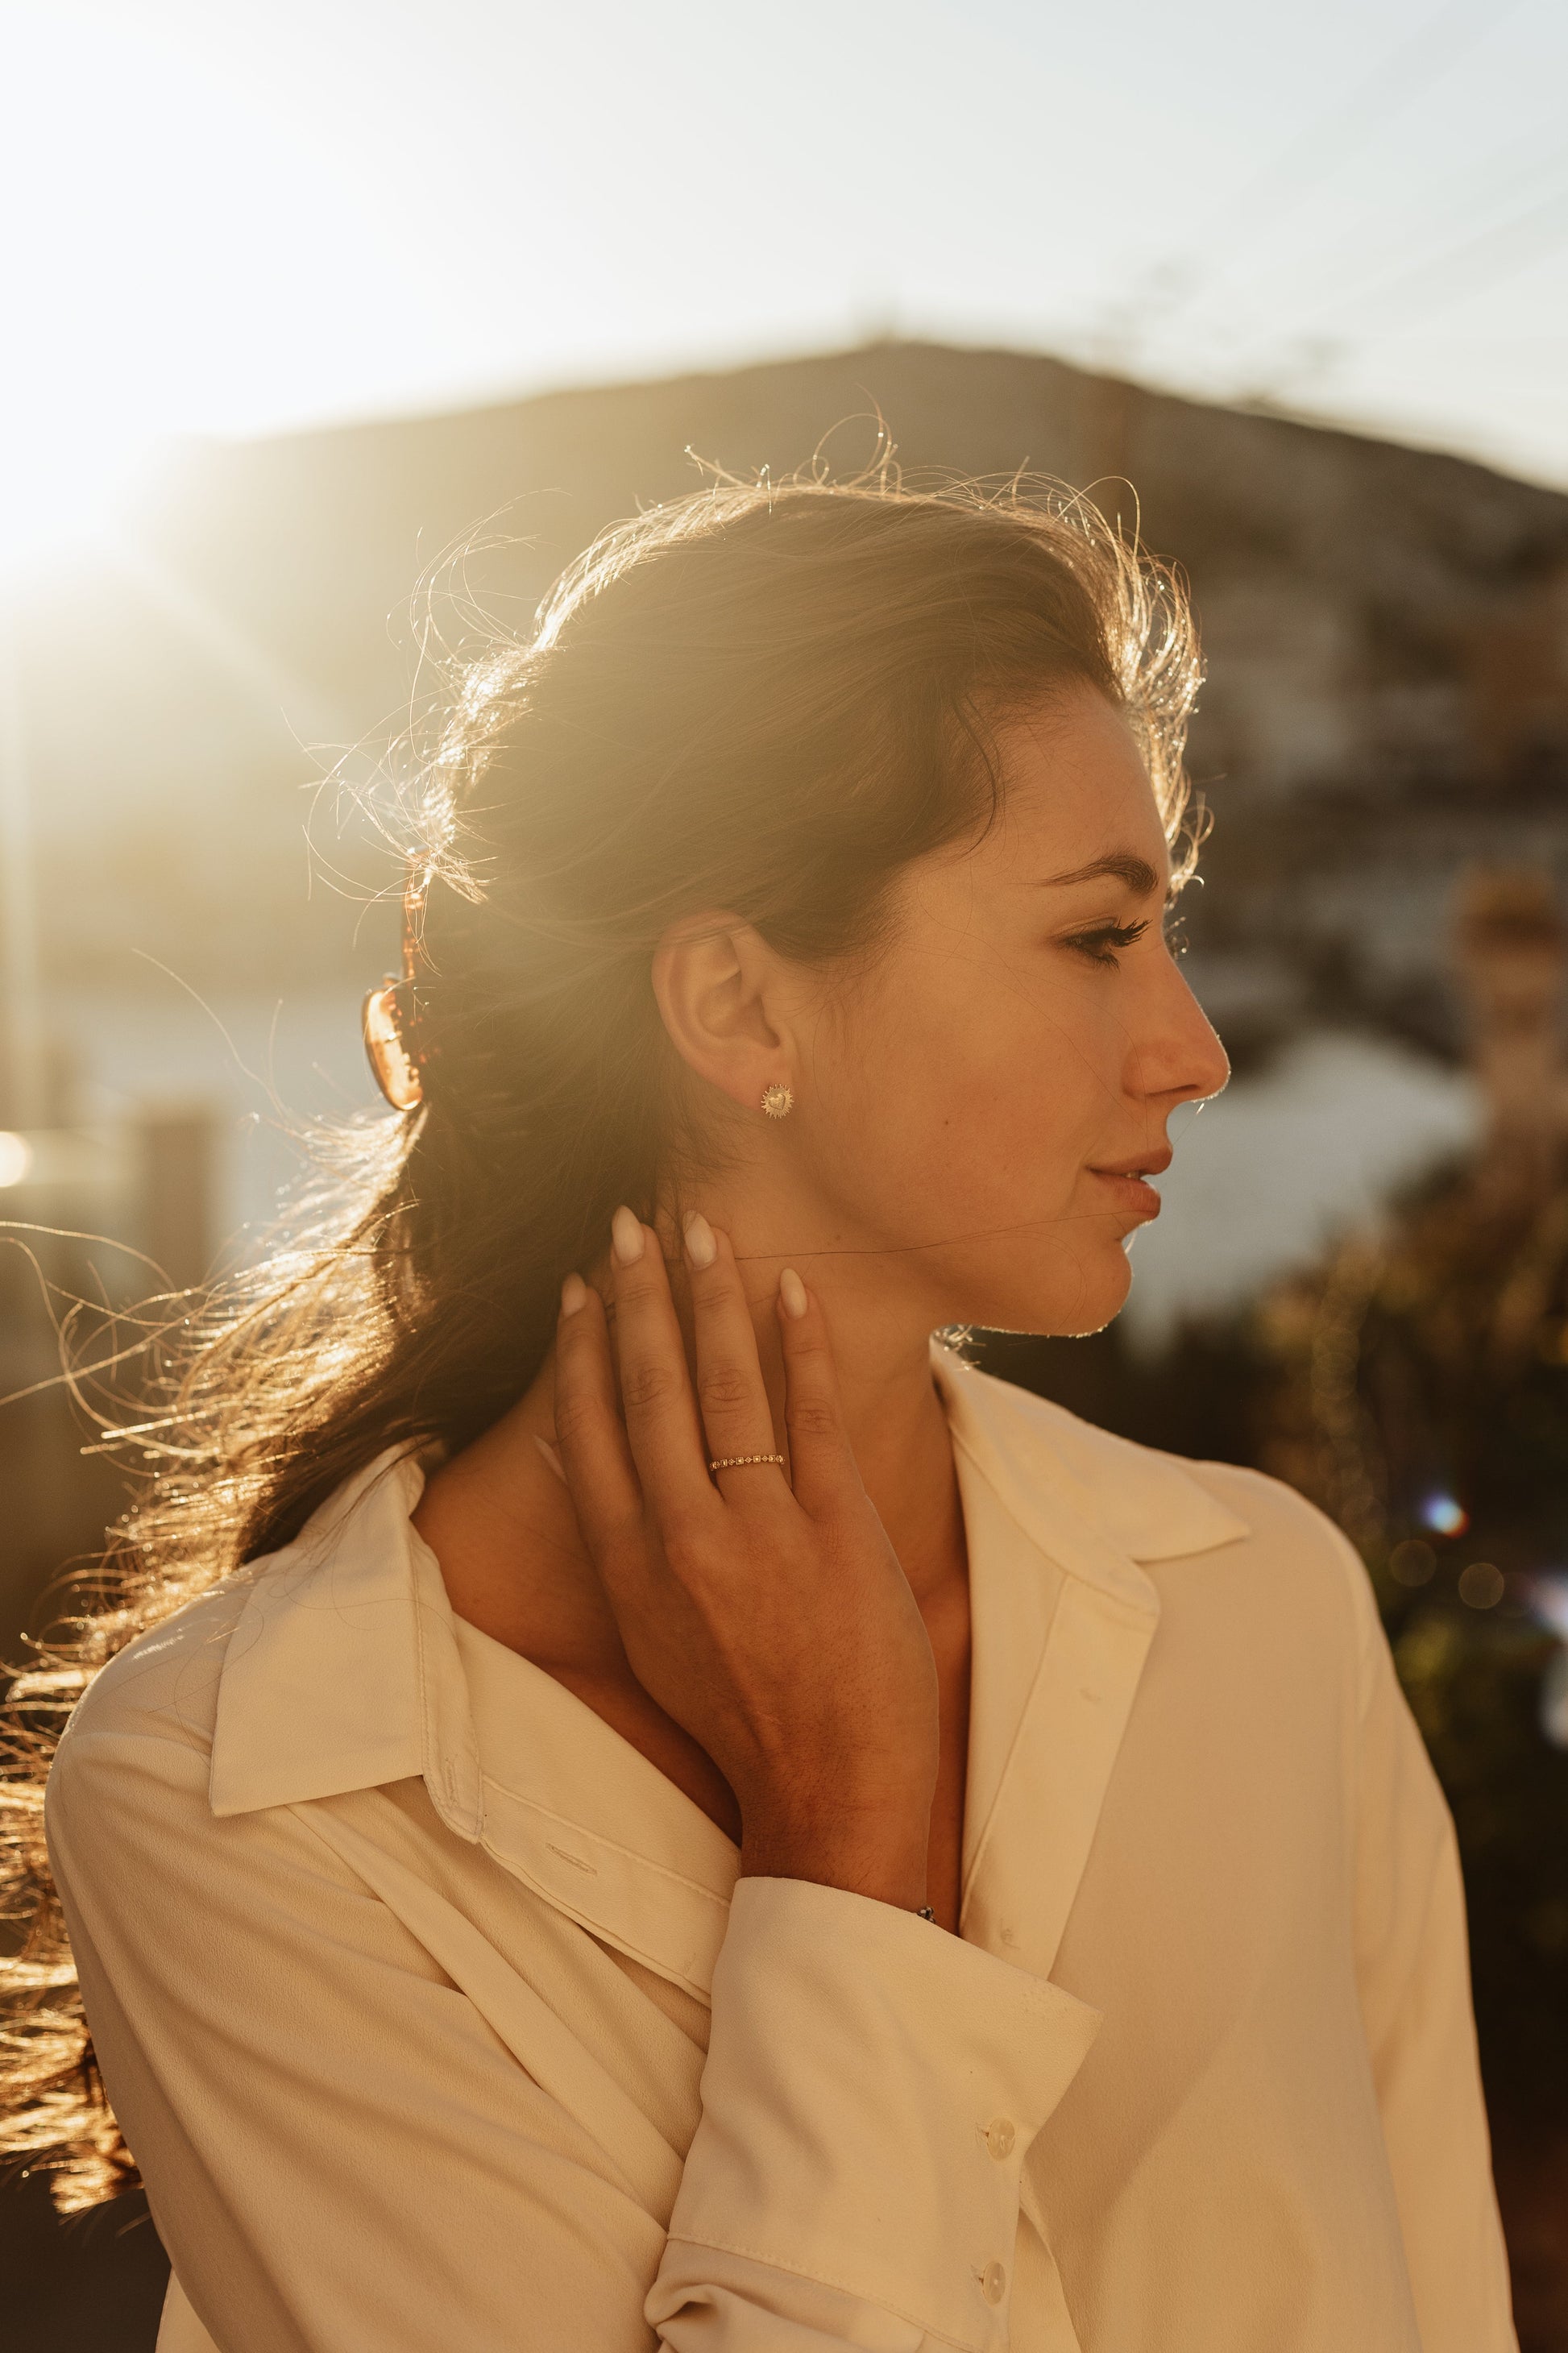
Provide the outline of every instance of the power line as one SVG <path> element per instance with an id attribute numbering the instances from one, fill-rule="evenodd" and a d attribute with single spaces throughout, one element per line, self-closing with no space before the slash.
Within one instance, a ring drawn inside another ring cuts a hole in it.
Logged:
<path id="1" fill-rule="evenodd" d="M 1397 303 L 1405 290 L 1431 286 L 1437 301 L 1422 306 L 1417 299 L 1416 316 L 1429 316 L 1474 290 L 1479 281 L 1491 287 L 1550 251 L 1568 235 L 1568 187 L 1560 187 L 1549 197 L 1511 218 L 1428 259 L 1415 269 L 1363 291 L 1355 301 Z M 1468 260 L 1479 265 L 1456 279 L 1453 272 Z"/>
<path id="2" fill-rule="evenodd" d="M 1424 95 L 1481 37 L 1492 34 L 1517 11 L 1522 0 L 1448 0 L 1448 5 L 1387 52 L 1341 109 L 1312 124 L 1215 210 L 1197 241 L 1243 222 L 1240 237 L 1232 238 L 1222 260 L 1181 280 L 1179 262 L 1163 264 L 1149 274 L 1156 282 L 1163 278 L 1170 290 L 1161 309 L 1162 322 L 1166 322 L 1228 272 L 1235 259 L 1324 185 L 1385 124 Z"/>
<path id="3" fill-rule="evenodd" d="M 1259 173 L 1226 208 L 1226 217 L 1244 216 L 1248 243 L 1275 225 L 1329 180 L 1381 128 L 1421 97 L 1483 36 L 1494 33 L 1518 9 L 1521 0 L 1450 0 L 1447 6 L 1405 38 L 1373 69 L 1337 116 L 1314 125 Z"/>
<path id="4" fill-rule="evenodd" d="M 1332 364 L 1341 366 L 1354 350 L 1442 313 L 1480 289 L 1489 290 L 1568 241 L 1568 186 L 1560 185 L 1545 198 L 1491 227 L 1426 258 L 1414 268 L 1364 286 L 1346 298 L 1346 308 L 1375 303 L 1393 308 L 1396 315 L 1356 334 L 1350 342 L 1341 338 L 1332 353 Z M 1279 397 L 1301 380 L 1303 363 L 1278 369 L 1262 388 L 1262 397 Z M 1401 298 L 1413 291 L 1415 308 L 1401 307 Z M 1311 324 L 1326 324 L 1331 311 Z M 1420 300 L 1429 289 L 1431 300 Z"/>
<path id="5" fill-rule="evenodd" d="M 1394 248 L 1370 249 L 1365 221 L 1359 222 L 1353 238 L 1340 234 L 1312 258 L 1294 292 L 1302 311 L 1314 318 L 1327 306 L 1341 304 L 1421 269 L 1455 248 L 1506 225 L 1543 201 L 1554 201 L 1563 179 L 1563 144 L 1555 130 L 1548 147 L 1527 160 L 1521 158 L 1517 138 L 1503 150 L 1493 150 L 1469 179 L 1453 179 L 1443 191 L 1449 200 L 1438 214 L 1425 208 L 1417 230 Z"/>

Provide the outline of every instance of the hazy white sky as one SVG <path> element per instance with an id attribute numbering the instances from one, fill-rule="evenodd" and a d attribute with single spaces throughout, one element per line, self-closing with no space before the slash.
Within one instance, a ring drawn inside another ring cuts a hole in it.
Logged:
<path id="1" fill-rule="evenodd" d="M 21 510 L 61 496 L 58 458 L 146 431 L 248 432 L 849 343 L 888 330 L 1051 350 L 1222 398 L 1264 394 L 1303 410 L 1463 449 L 1568 484 L 1568 148 L 1562 128 L 1568 14 L 1558 0 L 1190 0 L 1180 9 L 1144 0 L 805 0 L 763 8 L 737 0 L 0 0 L 5 90 L 0 300 L 10 352 L 0 375 L 0 492 Z"/>

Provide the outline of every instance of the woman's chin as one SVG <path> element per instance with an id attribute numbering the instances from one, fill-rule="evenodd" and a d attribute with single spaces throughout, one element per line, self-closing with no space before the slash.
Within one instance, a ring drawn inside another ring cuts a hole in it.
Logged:
<path id="1" fill-rule="evenodd" d="M 1037 1279 L 1026 1284 L 997 1285 L 986 1301 L 961 1318 L 982 1328 L 1052 1336 L 1087 1336 L 1104 1328 L 1126 1303 L 1133 1275 L 1125 1242 L 1108 1238 L 1107 1242 L 1066 1269 L 1059 1265 L 1037 1270 Z"/>

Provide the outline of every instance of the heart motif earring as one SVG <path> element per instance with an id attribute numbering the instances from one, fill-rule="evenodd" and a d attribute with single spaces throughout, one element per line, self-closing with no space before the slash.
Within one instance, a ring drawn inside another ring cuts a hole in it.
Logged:
<path id="1" fill-rule="evenodd" d="M 761 1107 L 770 1118 L 781 1119 L 788 1114 L 794 1105 L 794 1095 L 789 1086 L 782 1082 L 773 1082 L 763 1092 L 761 1098 Z"/>

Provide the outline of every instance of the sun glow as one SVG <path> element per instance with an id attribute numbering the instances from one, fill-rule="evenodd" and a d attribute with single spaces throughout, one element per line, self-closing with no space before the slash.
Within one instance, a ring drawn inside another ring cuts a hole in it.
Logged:
<path id="1" fill-rule="evenodd" d="M 15 93 L 0 149 L 0 196 L 7 228 L 0 260 L 0 311 L 9 331 L 0 387 L 0 591 L 113 533 L 117 512 L 153 448 L 191 436 L 242 436 L 300 414 L 368 406 L 377 352 L 361 354 L 368 317 L 394 343 L 406 281 L 389 263 L 400 224 L 374 217 L 374 201 L 326 121 L 301 118 L 273 59 L 224 14 L 168 5 L 131 13 L 95 0 L 60 0 L 7 21 L 7 91 Z M 356 228 L 363 246 L 345 267 L 341 248 Z"/>
<path id="2" fill-rule="evenodd" d="M 10 409 L 0 394 L 0 588 L 18 576 L 62 563 L 111 534 L 128 491 L 147 460 L 152 440 L 103 417 Z"/>
<path id="3" fill-rule="evenodd" d="M 31 1169 L 34 1156 L 32 1146 L 27 1138 L 19 1133 L 0 1130 L 0 1188 L 10 1187 L 25 1182 Z"/>

